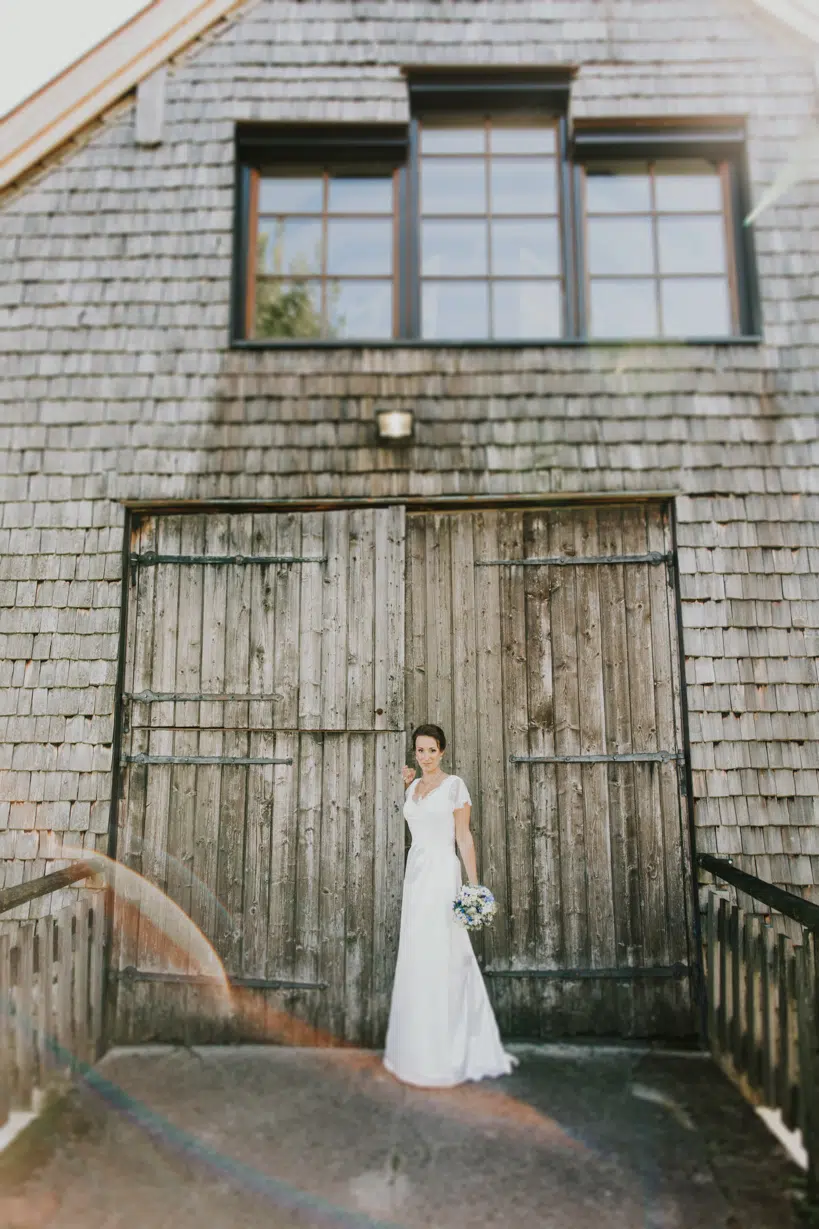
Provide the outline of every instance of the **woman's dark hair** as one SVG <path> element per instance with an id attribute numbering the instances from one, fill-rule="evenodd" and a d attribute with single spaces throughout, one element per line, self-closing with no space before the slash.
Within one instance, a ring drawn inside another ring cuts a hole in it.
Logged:
<path id="1" fill-rule="evenodd" d="M 436 741 L 441 751 L 445 750 L 446 746 L 446 738 L 443 730 L 438 725 L 432 724 L 424 724 L 417 727 L 412 734 L 412 746 L 414 751 L 416 742 L 418 736 L 431 737 Z"/>

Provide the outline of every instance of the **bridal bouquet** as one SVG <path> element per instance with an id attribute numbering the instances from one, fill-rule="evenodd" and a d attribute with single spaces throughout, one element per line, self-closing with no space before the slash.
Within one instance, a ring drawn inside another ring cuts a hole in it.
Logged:
<path id="1" fill-rule="evenodd" d="M 468 929 L 477 930 L 492 923 L 497 911 L 497 907 L 494 896 L 487 887 L 480 885 L 464 885 L 460 890 L 453 904 L 453 909 L 456 921 Z"/>

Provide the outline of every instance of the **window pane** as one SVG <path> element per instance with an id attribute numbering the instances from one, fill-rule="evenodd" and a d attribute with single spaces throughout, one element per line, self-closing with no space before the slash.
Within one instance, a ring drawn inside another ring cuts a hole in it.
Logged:
<path id="1" fill-rule="evenodd" d="M 366 339 L 378 339 L 389 338 L 393 336 L 392 313 L 392 283 L 387 281 L 382 282 L 352 281 L 335 281 L 328 284 L 329 336 L 339 338 Z"/>
<path id="2" fill-rule="evenodd" d="M 493 153 L 513 154 L 518 153 L 534 154 L 539 153 L 554 153 L 556 148 L 555 128 L 551 126 L 534 127 L 498 125 L 493 121 L 490 132 L 490 145 Z"/>
<path id="3" fill-rule="evenodd" d="M 509 275 L 560 274 L 560 265 L 558 231 L 557 222 L 549 218 L 535 221 L 497 220 L 492 221 L 492 272 L 496 275 Z"/>
<path id="4" fill-rule="evenodd" d="M 730 335 L 732 331 L 730 306 L 727 283 L 724 279 L 704 279 L 686 278 L 677 280 L 665 280 L 661 282 L 661 291 L 663 314 L 663 331 L 665 336 L 690 336 L 701 337 Z"/>
<path id="5" fill-rule="evenodd" d="M 304 274 L 321 272 L 322 225 L 321 220 L 290 218 L 278 220 L 271 219 L 260 221 L 257 242 L 257 269 L 260 273 L 283 274 Z"/>
<path id="6" fill-rule="evenodd" d="M 469 153 L 483 153 L 485 149 L 485 129 L 482 125 L 444 128 L 430 127 L 423 125 L 421 131 L 421 145 L 423 153 L 445 154 L 450 153 L 464 154 Z"/>
<path id="7" fill-rule="evenodd" d="M 586 207 L 588 213 L 615 213 L 648 212 L 651 207 L 650 180 L 647 172 L 640 174 L 617 174 L 588 170 L 586 176 Z"/>
<path id="8" fill-rule="evenodd" d="M 381 213 L 391 214 L 393 210 L 393 184 L 391 178 L 381 177 L 351 177 L 347 178 L 331 178 L 329 183 L 328 206 L 329 212 L 352 213 Z"/>
<path id="9" fill-rule="evenodd" d="M 321 175 L 298 178 L 277 177 L 261 179 L 259 187 L 259 213 L 320 213 L 322 209 L 323 191 L 323 183 Z"/>
<path id="10" fill-rule="evenodd" d="M 591 314 L 590 329 L 592 336 L 610 338 L 633 337 L 653 337 L 658 335 L 658 326 L 656 300 L 657 289 L 655 280 L 633 281 L 632 280 L 591 281 Z"/>
<path id="11" fill-rule="evenodd" d="M 390 274 L 392 270 L 393 228 L 391 220 L 331 220 L 327 224 L 328 259 L 327 270 L 329 275 L 352 274 L 358 275 L 377 274 Z"/>
<path id="12" fill-rule="evenodd" d="M 661 273 L 724 273 L 726 268 L 725 240 L 723 218 L 715 216 L 700 218 L 659 218 L 659 261 Z"/>
<path id="13" fill-rule="evenodd" d="M 421 184 L 422 212 L 426 214 L 471 213 L 486 213 L 485 163 L 484 159 L 443 160 L 424 159 L 421 168 Z"/>
<path id="14" fill-rule="evenodd" d="M 493 160 L 491 170 L 492 213 L 534 214 L 555 213 L 557 206 L 556 174 L 554 161 L 550 159 L 510 159 Z"/>
<path id="15" fill-rule="evenodd" d="M 661 167 L 656 168 L 656 197 L 658 210 L 672 212 L 692 212 L 722 211 L 723 206 L 721 181 L 716 172 L 701 174 L 677 174 L 666 171 Z"/>
<path id="16" fill-rule="evenodd" d="M 554 282 L 493 282 L 493 336 L 500 339 L 508 338 L 529 339 L 560 337 L 562 332 L 560 283 Z"/>
<path id="17" fill-rule="evenodd" d="M 255 319 L 255 335 L 260 338 L 294 338 L 313 339 L 322 336 L 321 315 L 321 290 L 319 282 L 304 282 L 292 283 L 263 279 L 258 282 Z"/>
<path id="18" fill-rule="evenodd" d="M 424 276 L 483 275 L 487 274 L 487 224 L 485 220 L 475 221 L 427 221 L 422 221 L 422 272 Z"/>
<path id="19" fill-rule="evenodd" d="M 422 334 L 424 338 L 458 340 L 488 338 L 488 287 L 486 283 L 426 282 L 422 285 Z"/>
<path id="20" fill-rule="evenodd" d="M 588 266 L 591 274 L 649 274 L 654 272 L 652 225 L 650 218 L 607 219 L 591 217 L 588 221 Z"/>

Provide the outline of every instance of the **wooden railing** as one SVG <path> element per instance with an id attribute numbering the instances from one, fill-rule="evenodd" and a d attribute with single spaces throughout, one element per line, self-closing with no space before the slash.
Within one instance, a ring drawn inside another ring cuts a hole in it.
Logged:
<path id="1" fill-rule="evenodd" d="M 38 1095 L 63 1082 L 78 1065 L 93 1062 L 101 1055 L 105 927 L 105 893 L 97 890 L 88 897 L 35 921 L 4 923 L 6 930 L 0 930 L 0 1127 L 7 1122 L 10 1111 L 34 1109 Z M 0 913 L 93 874 L 98 867 L 93 863 L 78 863 L 52 875 L 0 892 Z"/>
<path id="2" fill-rule="evenodd" d="M 819 1198 L 819 906 L 736 869 L 730 862 L 707 855 L 699 855 L 699 865 L 749 897 L 799 924 L 801 942 L 795 942 L 783 933 L 776 934 L 767 916 L 744 910 L 713 890 L 709 891 L 704 936 L 705 946 L 708 1038 L 713 1056 L 753 1102 L 779 1110 L 787 1128 L 800 1130 L 808 1159 L 808 1185 L 811 1198 Z"/>

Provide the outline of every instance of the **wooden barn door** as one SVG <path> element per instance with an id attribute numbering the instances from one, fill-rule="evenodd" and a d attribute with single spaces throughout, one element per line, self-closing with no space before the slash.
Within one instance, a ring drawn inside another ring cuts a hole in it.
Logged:
<path id="1" fill-rule="evenodd" d="M 407 516 L 407 728 L 426 719 L 443 725 L 452 739 L 446 768 L 463 776 L 471 789 L 479 871 L 502 905 L 496 925 L 475 942 L 504 1035 L 530 1037 L 579 1034 L 674 1037 L 693 1033 L 690 975 L 694 957 L 679 695 L 680 681 L 669 531 L 661 507 L 639 505 L 541 511 L 491 511 Z"/>
<path id="2" fill-rule="evenodd" d="M 117 859 L 162 891 L 138 912 L 128 903 L 123 874 L 117 896 L 112 977 L 112 1041 L 267 1039 L 325 1043 L 344 1038 L 366 1044 L 384 1035 L 400 913 L 404 734 L 404 510 L 397 508 L 294 513 L 169 516 L 142 520 L 132 543 Z M 216 951 L 231 981 L 230 1011 L 203 986 L 193 931 L 188 952 L 168 900 L 175 902 Z"/>

